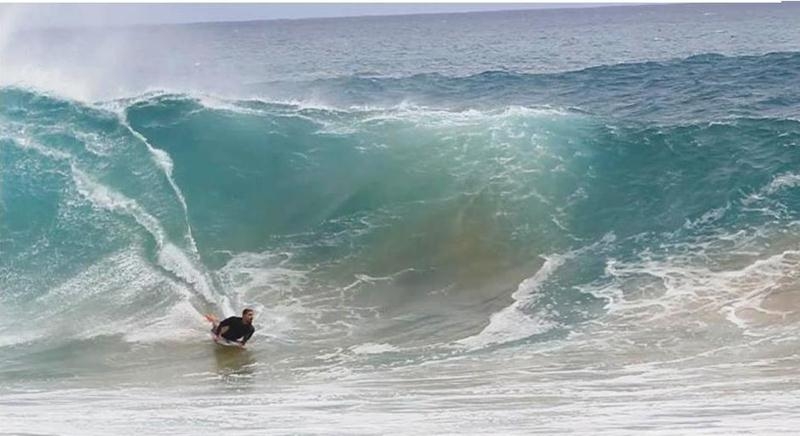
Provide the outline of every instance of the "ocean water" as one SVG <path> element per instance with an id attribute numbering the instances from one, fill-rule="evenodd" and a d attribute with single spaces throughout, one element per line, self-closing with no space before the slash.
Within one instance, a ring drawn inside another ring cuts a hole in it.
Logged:
<path id="1" fill-rule="evenodd" d="M 49 435 L 342 434 L 513 434 L 672 435 L 795 434 L 800 423 L 800 353 L 800 40 L 800 6 L 776 5 L 682 5 L 112 28 L 4 31 L 0 52 L 0 435 Z M 256 331 L 247 351 L 214 348 L 202 314 L 234 315 L 246 306 L 256 309 Z"/>

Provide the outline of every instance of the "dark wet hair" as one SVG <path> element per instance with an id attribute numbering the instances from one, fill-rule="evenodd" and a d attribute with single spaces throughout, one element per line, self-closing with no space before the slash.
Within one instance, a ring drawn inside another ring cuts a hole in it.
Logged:
<path id="1" fill-rule="evenodd" d="M 242 316 L 244 317 L 248 312 L 251 313 L 253 312 L 253 309 L 249 308 L 245 308 L 242 312 Z"/>

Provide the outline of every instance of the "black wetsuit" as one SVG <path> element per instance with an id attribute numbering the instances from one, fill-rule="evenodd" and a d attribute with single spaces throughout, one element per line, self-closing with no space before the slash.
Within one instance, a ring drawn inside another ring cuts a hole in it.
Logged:
<path id="1" fill-rule="evenodd" d="M 227 326 L 228 330 L 221 336 L 224 338 L 231 341 L 236 341 L 243 337 L 241 342 L 243 343 L 247 342 L 254 332 L 254 327 L 251 325 L 244 324 L 241 317 L 232 316 L 222 321 L 217 327 L 216 332 L 219 336 L 219 333 L 223 327 Z"/>

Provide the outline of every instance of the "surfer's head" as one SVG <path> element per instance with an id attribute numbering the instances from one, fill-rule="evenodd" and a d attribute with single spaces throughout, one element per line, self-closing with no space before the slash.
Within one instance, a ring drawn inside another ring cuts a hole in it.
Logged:
<path id="1" fill-rule="evenodd" d="M 251 324 L 254 316 L 254 312 L 253 310 L 249 308 L 245 308 L 242 313 L 242 319 L 245 324 Z"/>

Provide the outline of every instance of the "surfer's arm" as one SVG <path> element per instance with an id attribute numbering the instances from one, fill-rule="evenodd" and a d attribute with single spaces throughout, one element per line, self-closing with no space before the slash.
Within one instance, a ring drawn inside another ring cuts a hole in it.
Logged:
<path id="1" fill-rule="evenodd" d="M 250 338 L 254 332 L 254 329 L 252 329 L 241 339 L 241 343 L 243 347 Z"/>

